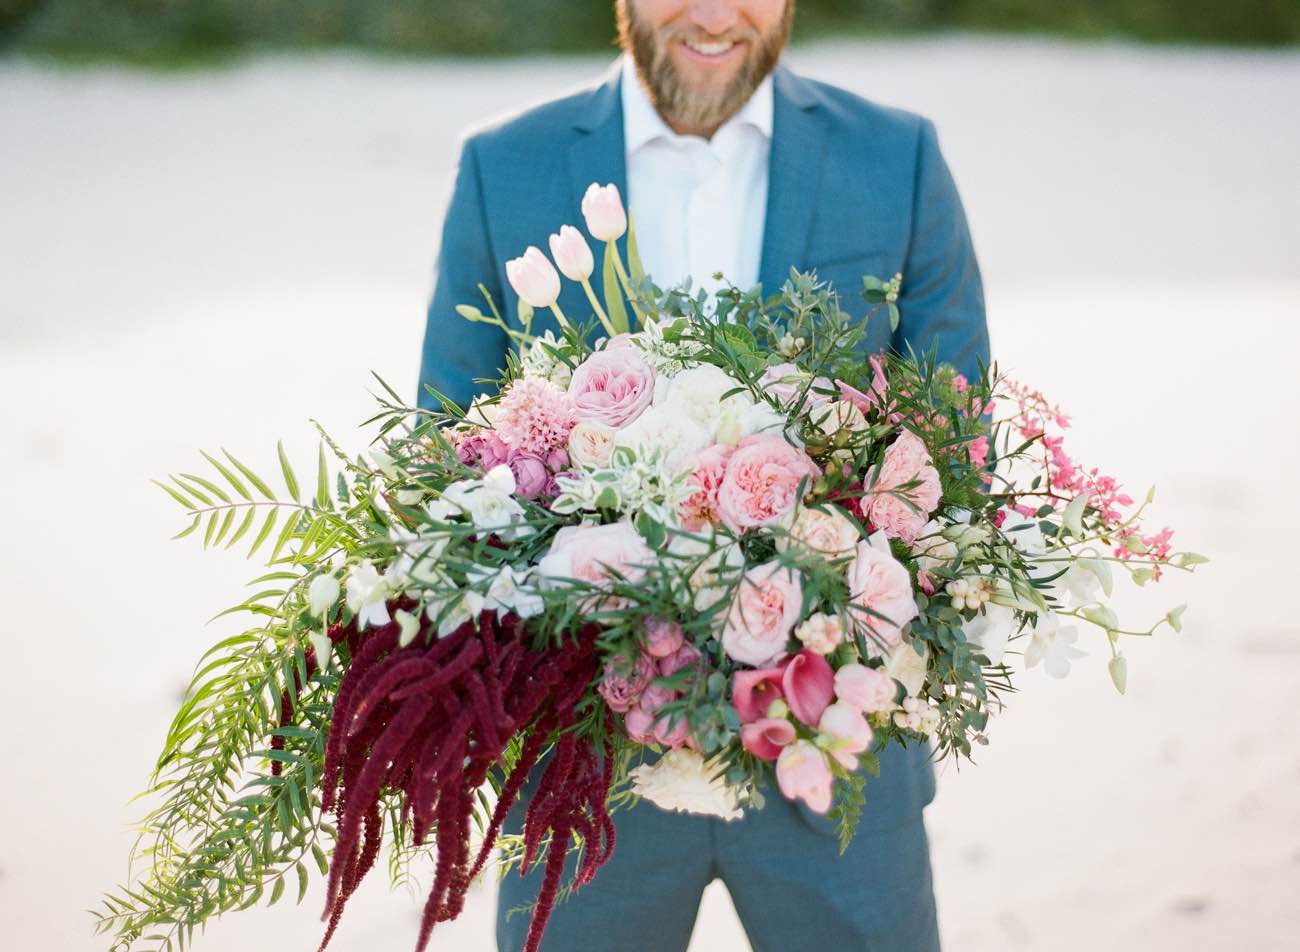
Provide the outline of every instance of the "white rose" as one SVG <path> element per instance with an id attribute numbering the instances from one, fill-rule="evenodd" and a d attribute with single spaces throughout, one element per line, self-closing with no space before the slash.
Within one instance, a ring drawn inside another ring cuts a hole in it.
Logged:
<path id="1" fill-rule="evenodd" d="M 773 408 L 765 402 L 756 402 L 748 405 L 734 406 L 730 403 L 723 407 L 716 435 L 716 442 L 734 446 L 747 436 L 757 433 L 784 433 L 788 421 L 787 417 Z M 802 447 L 802 443 L 790 434 L 793 444 Z"/>
<path id="2" fill-rule="evenodd" d="M 577 423 L 570 432 L 568 446 L 570 460 L 576 465 L 588 469 L 599 469 L 608 466 L 614 448 L 616 431 L 611 427 L 598 421 L 584 420 Z"/>
<path id="3" fill-rule="evenodd" d="M 831 559 L 851 556 L 860 538 L 859 530 L 837 506 L 829 505 L 824 509 L 800 507 L 797 511 L 788 535 L 777 539 L 777 549 L 784 552 L 793 544 L 801 545 Z"/>
<path id="4" fill-rule="evenodd" d="M 678 412 L 691 418 L 705 430 L 710 441 L 714 440 L 724 413 L 739 414 L 752 405 L 753 401 L 748 393 L 740 389 L 741 383 L 720 368 L 710 364 L 702 364 L 684 370 L 670 380 L 660 379 L 665 385 L 656 388 L 655 405 L 674 405 Z M 731 391 L 738 391 L 724 398 Z"/>
<path id="5" fill-rule="evenodd" d="M 710 433 L 691 417 L 683 412 L 679 405 L 670 402 L 647 410 L 631 423 L 617 432 L 614 444 L 632 449 L 639 459 L 647 459 L 657 453 L 666 471 L 677 472 L 687 464 L 693 453 L 711 444 Z"/>

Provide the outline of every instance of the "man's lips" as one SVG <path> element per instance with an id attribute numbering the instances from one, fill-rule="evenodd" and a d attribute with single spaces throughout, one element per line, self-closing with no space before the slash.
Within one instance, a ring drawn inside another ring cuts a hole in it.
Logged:
<path id="1" fill-rule="evenodd" d="M 744 41 L 731 39 L 705 41 L 694 39 L 683 39 L 678 43 L 684 54 L 689 60 L 709 65 L 714 65 L 729 62 L 740 54 L 744 46 Z"/>

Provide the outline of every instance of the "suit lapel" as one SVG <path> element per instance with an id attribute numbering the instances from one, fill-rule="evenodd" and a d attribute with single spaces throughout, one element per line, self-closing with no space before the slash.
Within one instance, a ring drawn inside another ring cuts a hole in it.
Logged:
<path id="1" fill-rule="evenodd" d="M 812 220 L 818 196 L 825 156 L 825 128 L 816 115 L 817 99 L 813 86 L 783 66 L 778 66 L 774 73 L 774 107 L 772 140 L 769 159 L 768 196 L 759 276 L 767 294 L 776 292 L 787 278 L 791 267 L 804 268 Z"/>

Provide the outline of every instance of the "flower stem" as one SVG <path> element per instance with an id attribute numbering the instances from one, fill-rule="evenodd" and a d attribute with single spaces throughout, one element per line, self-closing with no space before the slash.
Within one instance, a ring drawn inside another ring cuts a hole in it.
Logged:
<path id="1" fill-rule="evenodd" d="M 639 325 L 644 326 L 644 316 L 638 306 L 631 287 L 630 279 L 626 271 L 615 241 L 609 243 L 615 270 L 625 295 L 637 319 Z"/>
<path id="2" fill-rule="evenodd" d="M 555 316 L 560 326 L 564 330 L 571 330 L 571 325 L 560 308 L 557 302 L 549 306 Z"/>
<path id="3" fill-rule="evenodd" d="M 609 318 L 598 300 L 588 279 L 583 279 L 581 283 L 584 290 L 593 308 L 598 319 L 606 331 L 611 337 L 615 336 L 616 332 Z"/>

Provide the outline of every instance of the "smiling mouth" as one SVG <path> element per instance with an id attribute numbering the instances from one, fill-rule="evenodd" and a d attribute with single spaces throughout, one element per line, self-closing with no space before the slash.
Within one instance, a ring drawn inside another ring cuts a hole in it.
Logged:
<path id="1" fill-rule="evenodd" d="M 683 38 L 682 42 L 690 51 L 702 57 L 709 58 L 721 58 L 730 52 L 739 45 L 738 41 L 732 40 L 704 41 Z"/>

